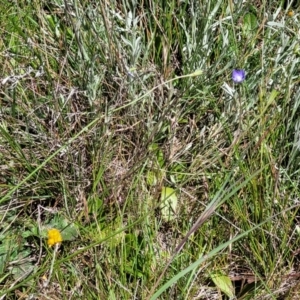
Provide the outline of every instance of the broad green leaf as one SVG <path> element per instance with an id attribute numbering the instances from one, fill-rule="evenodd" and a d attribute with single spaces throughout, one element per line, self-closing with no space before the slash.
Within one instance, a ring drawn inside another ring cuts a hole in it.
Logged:
<path id="1" fill-rule="evenodd" d="M 76 239 L 78 235 L 78 231 L 76 226 L 73 224 L 70 225 L 66 227 L 65 228 L 61 233 L 63 240 L 64 241 L 71 241 Z"/>
<path id="2" fill-rule="evenodd" d="M 158 180 L 157 179 L 157 175 L 156 177 L 155 172 L 151 171 L 148 171 L 147 174 L 147 184 L 151 186 L 155 186 L 156 185 Z"/>
<path id="3" fill-rule="evenodd" d="M 175 190 L 169 187 L 164 187 L 162 188 L 161 197 L 161 204 L 160 206 L 161 210 L 162 218 L 167 221 L 173 220 L 176 216 L 176 213 L 178 204 L 178 200 L 176 195 Z"/>
<path id="4" fill-rule="evenodd" d="M 152 152 L 156 152 L 156 155 L 157 161 L 160 167 L 162 168 L 165 162 L 164 157 L 163 151 L 162 151 L 158 145 L 159 144 L 154 143 L 149 146 L 149 150 Z"/>
<path id="5" fill-rule="evenodd" d="M 33 271 L 35 267 L 29 262 L 24 262 L 24 263 L 13 265 L 11 272 L 15 280 L 18 280 L 23 277 L 27 275 L 27 276 Z"/>
<path id="6" fill-rule="evenodd" d="M 26 239 L 27 238 L 31 236 L 34 236 L 39 237 L 40 235 L 39 229 L 37 224 L 29 223 L 28 223 L 26 227 L 27 229 L 23 232 L 21 233 L 22 237 Z"/>
<path id="7" fill-rule="evenodd" d="M 254 32 L 253 31 L 258 27 L 258 22 L 256 16 L 252 13 L 249 12 L 244 16 L 243 29 L 244 34 L 247 35 Z"/>
<path id="8" fill-rule="evenodd" d="M 78 230 L 77 226 L 73 223 L 70 223 L 67 219 L 60 215 L 56 215 L 51 221 L 42 231 L 42 237 L 47 237 L 47 233 L 50 228 L 55 228 L 61 231 L 61 236 L 62 234 L 63 241 L 71 241 L 76 239 L 78 235 Z"/>
<path id="9" fill-rule="evenodd" d="M 153 171 L 150 170 L 148 171 L 146 177 L 147 175 L 147 184 L 151 186 L 154 186 L 160 183 L 163 179 L 165 175 L 165 173 L 163 169 L 159 170 Z"/>
<path id="10" fill-rule="evenodd" d="M 234 298 L 234 289 L 231 281 L 229 277 L 223 274 L 223 273 L 219 271 L 217 272 L 211 273 L 210 276 L 215 285 L 226 295 L 230 298 Z"/>

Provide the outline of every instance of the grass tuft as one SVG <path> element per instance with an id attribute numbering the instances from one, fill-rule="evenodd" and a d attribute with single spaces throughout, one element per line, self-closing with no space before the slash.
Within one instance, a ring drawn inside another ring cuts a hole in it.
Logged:
<path id="1" fill-rule="evenodd" d="M 0 184 L 0 299 L 52 298 L 61 299 L 299 299 L 299 159 L 300 131 L 298 116 L 300 107 L 298 69 L 299 59 L 299 13 L 293 1 L 180 1 L 69 1 L 63 0 L 15 2 L 3 0 L 0 10 Z M 50 248 L 47 243 L 47 233 L 51 229 L 61 233 L 60 242 Z M 232 81 L 232 69 L 243 69 L 246 73 L 246 80 L 238 85 Z"/>

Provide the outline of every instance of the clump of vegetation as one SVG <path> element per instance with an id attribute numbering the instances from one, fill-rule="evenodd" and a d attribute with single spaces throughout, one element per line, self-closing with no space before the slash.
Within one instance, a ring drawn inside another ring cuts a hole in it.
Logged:
<path id="1" fill-rule="evenodd" d="M 65 1 L 61 0 L 16 2 L 4 0 L 0 8 L 1 53 L 0 60 L 0 179 L 1 236 L 0 249 L 0 299 L 29 299 L 46 297 L 50 299 L 231 299 L 295 299 L 299 296 L 299 162 L 300 135 L 299 114 L 299 14 L 292 0 L 282 3 L 259 1 L 159 1 L 155 0 L 139 1 Z"/>

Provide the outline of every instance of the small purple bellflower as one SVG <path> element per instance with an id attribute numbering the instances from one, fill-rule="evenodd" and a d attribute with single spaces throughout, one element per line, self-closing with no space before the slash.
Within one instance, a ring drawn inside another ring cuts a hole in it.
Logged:
<path id="1" fill-rule="evenodd" d="M 245 71 L 242 69 L 234 69 L 232 73 L 232 80 L 236 83 L 240 83 L 244 81 L 245 79 L 245 75 L 246 77 Z"/>

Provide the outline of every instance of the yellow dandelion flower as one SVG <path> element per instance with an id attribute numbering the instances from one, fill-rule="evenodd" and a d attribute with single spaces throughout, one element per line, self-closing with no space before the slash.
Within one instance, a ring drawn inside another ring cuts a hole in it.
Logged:
<path id="1" fill-rule="evenodd" d="M 48 232 L 48 239 L 47 243 L 49 247 L 53 246 L 54 245 L 62 242 L 62 237 L 60 231 L 57 229 L 49 229 Z"/>
<path id="2" fill-rule="evenodd" d="M 290 10 L 289 10 L 287 14 L 289 17 L 293 17 L 294 15 L 294 11 Z"/>

